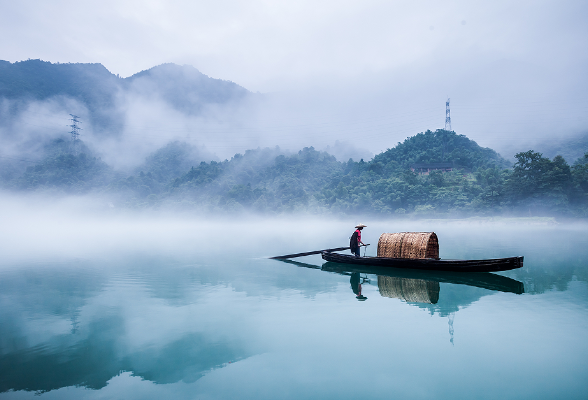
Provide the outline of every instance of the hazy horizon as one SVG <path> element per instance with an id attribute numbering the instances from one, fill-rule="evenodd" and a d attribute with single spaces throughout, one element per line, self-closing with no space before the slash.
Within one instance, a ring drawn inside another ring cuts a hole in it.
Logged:
<path id="1" fill-rule="evenodd" d="M 293 151 L 309 145 L 321 150 L 338 142 L 351 144 L 363 153 L 376 154 L 417 133 L 445 127 L 445 101 L 451 97 L 452 129 L 512 160 L 515 152 L 531 149 L 542 142 L 584 134 L 588 131 L 588 80 L 586 76 L 588 28 L 582 21 L 588 10 L 583 1 L 561 3 L 553 1 L 513 3 L 504 1 L 474 4 L 460 0 L 441 4 L 434 2 L 305 2 L 273 4 L 254 2 L 244 4 L 228 0 L 214 5 L 181 1 L 138 4 L 129 1 L 72 3 L 63 0 L 49 5 L 35 1 L 2 4 L 0 32 L 13 39 L 0 45 L 0 58 L 13 62 L 37 58 L 52 62 L 101 63 L 113 73 L 125 77 L 164 63 L 189 64 L 208 76 L 237 83 L 253 93 L 265 93 L 262 100 L 243 102 L 228 108 L 209 107 L 204 114 L 192 116 L 179 112 L 160 99 L 124 95 L 117 108 L 125 122 L 116 140 L 101 143 L 105 153 L 111 151 L 111 164 L 125 163 L 117 151 L 144 155 L 170 141 L 185 138 L 192 144 L 202 145 L 222 159 L 251 148 L 276 146 Z M 40 127 L 55 134 L 67 132 L 62 120 L 70 111 L 84 113 L 83 107 L 64 99 L 34 104 L 18 118 L 20 129 L 11 134 L 24 135 Z M 93 141 L 93 127 L 85 121 L 86 141 Z"/>

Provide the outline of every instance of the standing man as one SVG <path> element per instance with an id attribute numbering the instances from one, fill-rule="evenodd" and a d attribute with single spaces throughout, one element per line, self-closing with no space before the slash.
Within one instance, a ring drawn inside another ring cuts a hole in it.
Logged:
<path id="1" fill-rule="evenodd" d="M 361 240 L 361 232 L 363 228 L 368 226 L 363 224 L 359 224 L 355 227 L 356 229 L 352 235 L 350 240 L 350 244 L 351 252 L 355 254 L 356 257 L 360 257 L 360 247 L 361 245 L 365 245 Z"/>

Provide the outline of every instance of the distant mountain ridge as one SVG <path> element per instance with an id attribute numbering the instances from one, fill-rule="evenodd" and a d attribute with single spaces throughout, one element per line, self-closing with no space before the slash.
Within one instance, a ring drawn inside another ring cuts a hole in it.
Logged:
<path id="1" fill-rule="evenodd" d="M 159 97 L 181 112 L 189 114 L 199 114 L 205 106 L 210 104 L 225 105 L 235 101 L 239 101 L 252 94 L 246 89 L 232 82 L 208 77 L 190 65 L 163 64 L 138 73 L 126 78 L 122 78 L 112 73 L 99 63 L 55 63 L 39 60 L 29 60 L 11 63 L 0 59 L 0 98 L 16 101 L 16 112 L 18 105 L 33 100 L 44 100 L 63 97 L 72 98 L 83 104 L 89 111 L 93 124 L 106 129 L 116 124 L 121 112 L 116 108 L 120 95 L 131 94 L 150 98 Z"/>
<path id="2" fill-rule="evenodd" d="M 169 62 L 138 73 L 124 79 L 127 88 L 137 93 L 148 96 L 156 93 L 163 98 L 177 109 L 188 114 L 194 114 L 201 110 L 203 104 L 224 104 L 242 99 L 251 93 L 234 82 L 210 78 L 193 67 L 188 65 L 180 66 Z"/>
<path id="3" fill-rule="evenodd" d="M 96 63 L 88 64 L 55 64 L 39 60 L 30 60 L 12 63 L 0 59 L 0 97 L 11 99 L 30 99 L 43 100 L 54 96 L 65 95 L 80 99 L 89 105 L 94 105 L 103 95 L 110 96 L 120 78 L 110 72 L 101 64 Z"/>

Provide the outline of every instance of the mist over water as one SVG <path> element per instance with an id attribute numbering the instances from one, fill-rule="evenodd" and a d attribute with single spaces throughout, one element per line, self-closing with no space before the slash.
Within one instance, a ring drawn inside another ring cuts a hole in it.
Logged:
<path id="1" fill-rule="evenodd" d="M 92 196 L 57 197 L 53 202 L 47 202 L 44 194 L 25 196 L 3 194 L 0 213 L 3 223 L 1 247 L 4 260 L 32 257 L 82 257 L 87 254 L 127 251 L 131 253 L 146 251 L 195 254 L 206 253 L 214 257 L 220 250 L 228 247 L 238 253 L 245 252 L 247 257 L 268 257 L 274 255 L 276 247 L 298 251 L 345 246 L 356 223 L 369 221 L 370 229 L 365 232 L 365 243 L 373 243 L 367 253 L 375 256 L 378 236 L 384 232 L 436 231 L 441 241 L 451 240 L 452 254 L 446 254 L 441 244 L 441 258 L 496 258 L 512 245 L 514 249 L 522 244 L 549 248 L 550 235 L 562 231 L 580 236 L 588 227 L 584 221 L 559 223 L 554 218 L 474 218 L 457 220 L 384 218 L 365 215 L 354 218 L 346 216 L 323 216 L 304 213 L 289 215 L 266 216 L 245 213 L 220 215 L 210 215 L 198 209 L 176 210 L 133 210 L 114 208 L 108 203 Z M 487 242 L 482 243 L 476 238 L 469 244 L 469 234 L 479 230 Z M 541 232 L 546 242 L 539 243 L 534 235 L 526 234 L 530 230 Z"/>
<path id="2" fill-rule="evenodd" d="M 520 233 L 535 229 L 550 237 L 550 232 L 584 232 L 588 227 L 585 222 L 569 223 L 558 223 L 552 218 L 477 218 L 458 220 L 421 220 L 362 216 L 357 218 L 313 215 L 304 213 L 271 217 L 246 213 L 219 215 L 208 215 L 200 210 L 133 210 L 113 208 L 107 203 L 92 196 L 60 197 L 47 204 L 45 195 L 23 197 L 6 195 L 1 198 L 1 214 L 3 222 L 0 245 L 4 260 L 49 260 L 119 252 L 133 254 L 146 252 L 195 255 L 213 258 L 224 249 L 254 258 L 278 255 L 274 249 L 279 248 L 287 253 L 324 248 L 346 246 L 356 223 L 369 221 L 370 229 L 365 232 L 364 242 L 373 244 L 367 249 L 368 255 L 375 255 L 379 235 L 385 232 L 436 231 L 441 241 L 451 240 L 452 254 L 446 254 L 442 245 L 440 256 L 444 258 L 497 258 L 513 244 L 533 246 L 537 238 Z M 481 231 L 489 242 L 481 244 L 477 238 L 469 244 L 469 236 L 471 231 Z"/>

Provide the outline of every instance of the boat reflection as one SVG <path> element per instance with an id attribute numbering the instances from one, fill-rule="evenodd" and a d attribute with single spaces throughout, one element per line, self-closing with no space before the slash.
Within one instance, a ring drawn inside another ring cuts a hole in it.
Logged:
<path id="1" fill-rule="evenodd" d="M 368 280 L 367 275 L 376 275 L 380 296 L 400 299 L 410 303 L 437 304 L 440 294 L 440 283 L 448 283 L 458 285 L 462 285 L 496 291 L 519 294 L 524 293 L 524 284 L 517 280 L 493 273 L 479 272 L 467 273 L 440 271 L 426 271 L 394 268 L 388 267 L 373 267 L 327 262 L 320 266 L 313 265 L 290 260 L 283 260 L 283 262 L 306 268 L 319 269 L 323 271 L 345 275 L 349 275 L 352 289 L 360 301 L 362 283 Z M 367 277 L 361 278 L 362 274 Z"/>
<path id="2" fill-rule="evenodd" d="M 420 279 L 401 278 L 397 277 L 383 276 L 378 275 L 377 279 L 378 287 L 381 296 L 385 297 L 401 299 L 407 302 L 434 304 L 438 303 L 440 288 L 439 282 Z"/>
<path id="3" fill-rule="evenodd" d="M 377 281 L 379 292 L 382 297 L 396 298 L 409 302 L 416 302 L 421 303 L 436 304 L 439 298 L 439 282 L 416 279 L 402 278 L 377 275 Z M 359 272 L 352 272 L 350 280 L 351 287 L 358 300 L 364 301 L 368 298 L 362 295 L 362 283 L 367 282 L 371 282 L 367 275 L 363 278 Z"/>
<path id="4" fill-rule="evenodd" d="M 471 286 L 490 290 L 520 294 L 524 293 L 524 284 L 517 280 L 500 275 L 484 272 L 462 273 L 464 272 L 434 271 L 425 271 L 393 268 L 389 267 L 372 267 L 354 266 L 347 264 L 327 262 L 322 265 L 321 270 L 331 272 L 348 275 L 355 272 L 360 273 L 378 275 L 379 281 L 383 278 L 396 278 L 396 280 L 389 280 L 378 284 L 378 288 L 387 287 L 391 285 L 398 285 L 398 280 L 403 280 L 401 287 L 409 291 L 411 287 L 417 288 L 422 286 L 425 282 L 437 282 L 437 288 L 439 283 L 447 283 Z M 412 281 L 422 281 L 419 283 Z"/>

